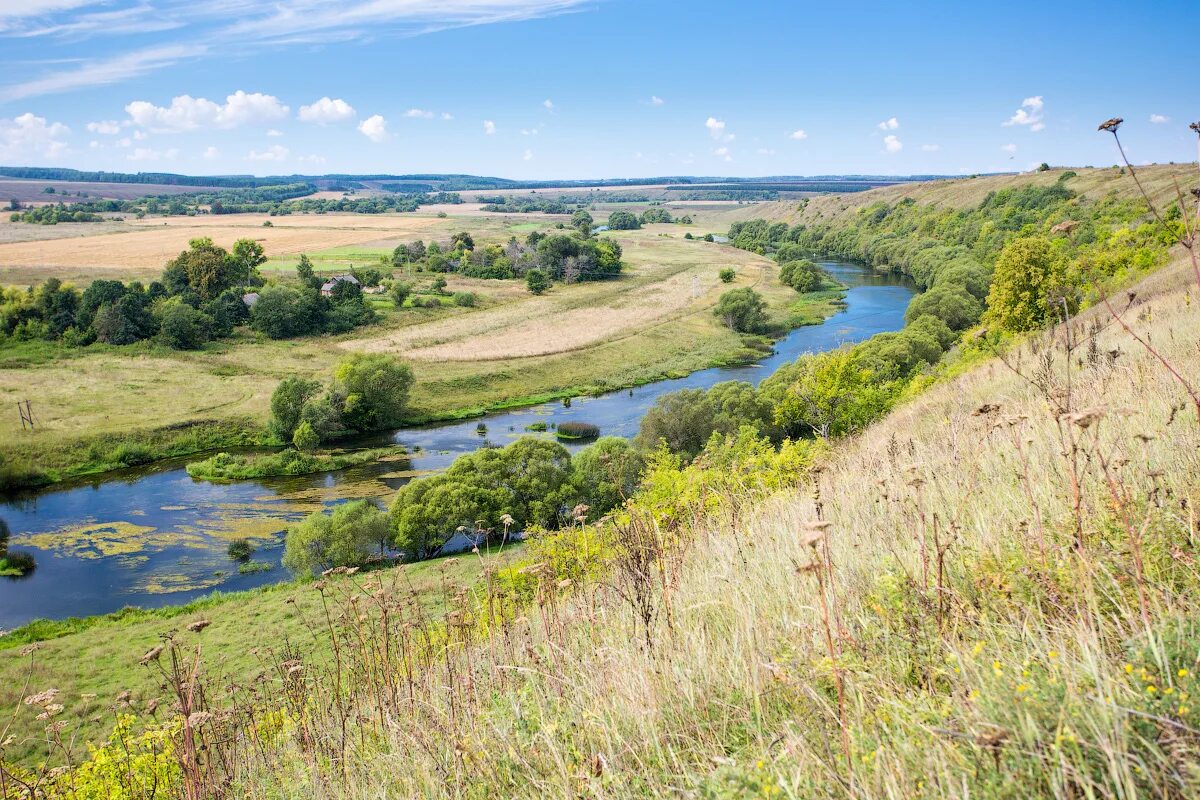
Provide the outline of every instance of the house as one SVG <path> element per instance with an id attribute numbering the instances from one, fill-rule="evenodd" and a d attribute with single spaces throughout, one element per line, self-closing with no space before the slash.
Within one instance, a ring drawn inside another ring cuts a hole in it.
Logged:
<path id="1" fill-rule="evenodd" d="M 348 274 L 337 275 L 321 286 L 321 294 L 324 296 L 330 296 L 336 286 L 340 282 L 346 282 L 361 286 L 359 280 L 352 275 Z"/>

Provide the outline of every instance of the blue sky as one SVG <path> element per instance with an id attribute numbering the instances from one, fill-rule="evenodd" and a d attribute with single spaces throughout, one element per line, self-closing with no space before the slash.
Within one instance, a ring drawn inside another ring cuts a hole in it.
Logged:
<path id="1" fill-rule="evenodd" d="M 585 0 L 293 0 L 0 0 L 0 164 L 193 173 L 458 172 L 533 179 L 677 175 L 764 175 L 961 173 L 1021 169 L 1037 164 L 1104 165 L 1117 160 L 1110 138 L 1094 132 L 1098 122 L 1116 114 L 1128 120 L 1122 131 L 1134 162 L 1195 159 L 1195 138 L 1185 129 L 1200 113 L 1188 66 L 1200 9 L 1194 0 L 968 3 Z"/>

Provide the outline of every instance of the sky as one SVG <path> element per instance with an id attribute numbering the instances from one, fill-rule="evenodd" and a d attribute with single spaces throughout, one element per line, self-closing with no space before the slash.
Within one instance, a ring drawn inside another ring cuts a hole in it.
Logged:
<path id="1" fill-rule="evenodd" d="M 972 3 L 956 2 L 568 0 L 0 0 L 0 164 L 197 174 L 464 173 L 537 180 L 686 175 L 960 174 L 1028 169 L 1036 165 L 1110 165 L 1118 159 L 1111 137 L 1095 132 L 1099 121 L 1124 116 L 1123 139 L 1134 163 L 1195 160 L 1197 152 L 1188 123 L 1200 118 L 1200 94 L 1186 69 L 1200 15 L 1197 0 Z"/>

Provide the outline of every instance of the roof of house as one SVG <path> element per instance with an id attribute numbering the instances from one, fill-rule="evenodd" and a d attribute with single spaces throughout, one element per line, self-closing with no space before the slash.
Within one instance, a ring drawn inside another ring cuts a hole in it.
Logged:
<path id="1" fill-rule="evenodd" d="M 343 274 L 334 277 L 321 286 L 322 291 L 330 291 L 340 282 L 348 282 L 357 285 L 361 285 L 358 279 L 351 274 Z"/>

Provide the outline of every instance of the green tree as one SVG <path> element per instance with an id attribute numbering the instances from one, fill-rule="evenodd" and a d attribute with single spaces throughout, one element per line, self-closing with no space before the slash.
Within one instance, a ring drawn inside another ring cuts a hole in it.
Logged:
<path id="1" fill-rule="evenodd" d="M 1010 331 L 1032 330 L 1061 315 L 1064 301 L 1071 310 L 1076 304 L 1074 295 L 1067 290 L 1066 261 L 1055 253 L 1053 244 L 1045 237 L 1029 237 L 1015 240 L 1004 247 L 997 260 L 988 297 L 988 321 Z"/>
<path id="2" fill-rule="evenodd" d="M 261 277 L 258 273 L 258 267 L 267 261 L 263 245 L 253 239 L 243 238 L 236 241 L 231 254 L 236 280 L 246 285 L 254 285 L 261 284 Z"/>
<path id="3" fill-rule="evenodd" d="M 804 293 L 813 291 L 819 288 L 830 277 L 826 272 L 811 260 L 803 259 L 784 263 L 780 266 L 779 275 L 780 282 L 793 288 L 798 292 Z"/>
<path id="4" fill-rule="evenodd" d="M 270 403 L 271 417 L 269 425 L 275 436 L 286 441 L 292 440 L 295 432 L 301 423 L 301 415 L 306 403 L 320 392 L 322 386 L 316 381 L 305 379 L 298 376 L 291 375 L 282 379 L 273 392 Z"/>
<path id="5" fill-rule="evenodd" d="M 736 278 L 736 271 L 732 268 L 724 268 L 719 271 L 719 277 L 722 283 L 730 283 Z"/>
<path id="6" fill-rule="evenodd" d="M 460 232 L 453 235 L 451 241 L 451 250 L 475 250 L 475 245 L 474 240 L 472 236 L 469 232 Z"/>
<path id="7" fill-rule="evenodd" d="M 618 437 L 603 437 L 573 456 L 571 460 L 573 485 L 581 501 L 589 506 L 588 518 L 597 519 L 609 511 L 622 505 L 636 490 L 640 476 L 645 464 L 641 452 L 626 439 Z"/>
<path id="8" fill-rule="evenodd" d="M 905 319 L 910 322 L 924 315 L 930 315 L 941 320 L 954 331 L 960 331 L 973 325 L 978 322 L 983 312 L 983 306 L 964 286 L 953 284 L 939 284 L 913 298 L 905 312 Z"/>
<path id="9" fill-rule="evenodd" d="M 301 254 L 296 269 L 298 281 L 304 286 L 315 289 L 319 289 L 322 282 L 316 275 L 312 262 L 306 254 Z"/>
<path id="10" fill-rule="evenodd" d="M 736 332 L 749 333 L 761 331 L 767 323 L 766 304 L 760 295 L 751 288 L 747 287 L 728 291 L 721 296 L 714 310 L 714 314 L 728 327 Z"/>
<path id="11" fill-rule="evenodd" d="M 775 440 L 782 439 L 773 419 L 772 405 L 748 383 L 731 381 L 716 384 L 707 391 L 698 389 L 685 389 L 662 395 L 643 417 L 635 441 L 640 448 L 648 452 L 663 443 L 673 453 L 689 462 L 702 452 L 713 433 L 734 434 L 743 426 L 750 426 L 761 436 Z"/>
<path id="12" fill-rule="evenodd" d="M 343 422 L 353 430 L 365 432 L 396 428 L 403 422 L 409 392 L 414 381 L 412 370 L 408 365 L 388 355 L 380 353 L 356 353 L 341 361 L 334 372 L 334 394 L 342 399 L 341 413 Z"/>
<path id="13" fill-rule="evenodd" d="M 211 338 L 213 323 L 212 317 L 180 301 L 174 299 L 164 304 L 160 313 L 159 338 L 165 345 L 178 350 L 191 350 L 198 349 Z"/>
<path id="14" fill-rule="evenodd" d="M 250 324 L 252 328 L 273 339 L 282 339 L 315 333 L 321 330 L 323 320 L 321 297 L 311 290 L 298 290 L 284 286 L 268 286 L 261 291 L 258 300 L 250 311 Z"/>
<path id="15" fill-rule="evenodd" d="M 167 264 L 163 281 L 177 290 L 180 279 L 203 300 L 209 300 L 217 296 L 222 291 L 235 285 L 244 278 L 245 272 L 224 249 L 214 244 L 212 238 L 203 237 L 190 240 L 189 248 Z"/>
<path id="16" fill-rule="evenodd" d="M 535 295 L 540 295 L 545 293 L 551 286 L 551 281 L 544 271 L 540 269 L 530 269 L 526 275 L 526 282 L 528 290 Z"/>
<path id="17" fill-rule="evenodd" d="M 766 393 L 779 397 L 774 409 L 775 420 L 790 436 L 814 435 L 824 438 L 843 436 L 860 430 L 886 413 L 894 397 L 895 387 L 879 380 L 869 368 L 864 367 L 850 347 L 824 353 L 804 356 L 772 378 Z"/>
<path id="18" fill-rule="evenodd" d="M 402 308 L 408 298 L 412 293 L 413 287 L 408 283 L 401 281 L 394 281 L 389 292 L 396 308 Z"/>
<path id="19" fill-rule="evenodd" d="M 639 229 L 641 225 L 637 217 L 629 211 L 616 211 L 610 214 L 607 224 L 610 230 L 630 230 Z"/>
<path id="20" fill-rule="evenodd" d="M 286 537 L 283 565 L 298 576 L 310 575 L 315 571 L 341 566 L 358 566 L 367 562 L 376 548 L 390 539 L 390 528 L 387 515 L 365 499 L 337 506 L 330 515 L 316 511 L 298 525 L 289 528 Z"/>
<path id="21" fill-rule="evenodd" d="M 292 438 L 293 445 L 301 452 L 311 452 L 319 446 L 321 441 L 320 437 L 308 421 L 301 421 L 296 428 Z"/>
<path id="22" fill-rule="evenodd" d="M 571 225 L 585 237 L 590 236 L 592 228 L 594 224 L 594 218 L 586 210 L 580 209 L 575 212 L 572 217 Z"/>

